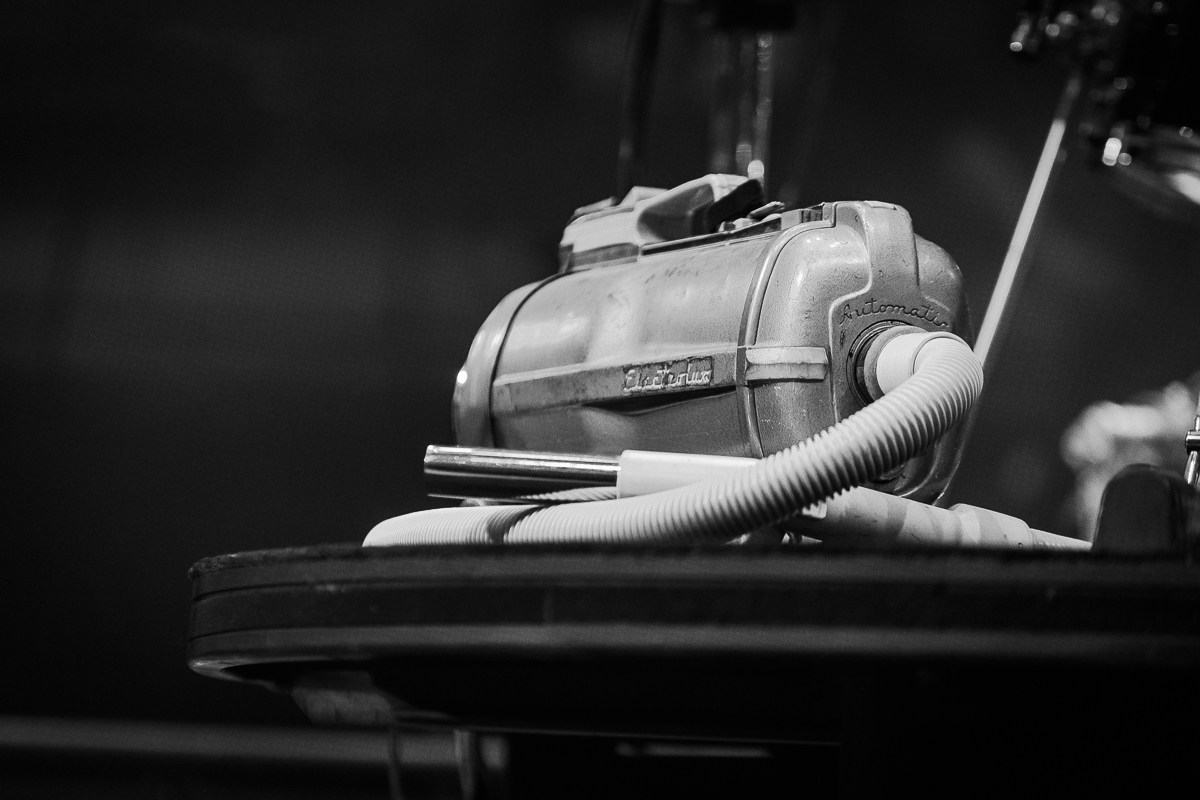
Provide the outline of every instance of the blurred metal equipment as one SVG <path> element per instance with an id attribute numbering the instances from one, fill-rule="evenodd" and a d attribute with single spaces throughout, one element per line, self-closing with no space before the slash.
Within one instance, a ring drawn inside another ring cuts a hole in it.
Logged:
<path id="1" fill-rule="evenodd" d="M 710 171 L 718 173 L 732 172 L 758 180 L 767 188 L 767 167 L 771 133 L 774 76 L 777 66 L 776 33 L 792 29 L 796 21 L 794 2 L 737 2 L 730 0 L 718 0 L 709 4 L 706 15 L 712 34 L 712 53 L 713 89 L 710 122 Z"/>
<path id="2" fill-rule="evenodd" d="M 1187 451 L 1184 473 L 1184 477 L 1187 483 L 1194 488 L 1200 489 L 1200 403 L 1198 403 L 1196 414 L 1191 430 L 1185 436 L 1185 447 Z"/>
<path id="3" fill-rule="evenodd" d="M 1194 132 L 1200 128 L 1200 4 L 1192 0 L 1029 0 L 1010 39 L 1010 51 L 1034 59 L 1050 49 L 1060 52 L 1070 72 L 977 337 L 976 351 L 987 373 L 1013 297 L 1019 292 L 1024 257 L 1042 204 L 1069 147 L 1068 131 L 1081 92 L 1087 103 L 1076 128 L 1092 165 L 1103 170 L 1114 186 L 1157 213 L 1200 225 L 1200 136 Z"/>
<path id="4" fill-rule="evenodd" d="M 1086 410 L 1063 438 L 1064 455 L 1077 471 L 1076 506 L 1082 511 L 1098 511 L 1093 545 L 1097 552 L 1144 556 L 1194 558 L 1200 554 L 1200 403 L 1195 402 L 1197 374 L 1190 379 L 1191 387 L 1178 382 L 1142 398 L 1142 404 L 1098 404 Z M 1182 474 L 1178 468 L 1179 433 L 1190 425 L 1183 436 L 1186 457 Z M 1102 483 L 1095 478 L 1104 478 L 1101 498 L 1079 496 L 1089 490 L 1094 496 Z"/>
<path id="5" fill-rule="evenodd" d="M 622 99 L 620 140 L 618 154 L 617 194 L 622 195 L 642 178 L 646 145 L 647 121 L 662 22 L 662 0 L 640 0 L 626 50 L 625 82 Z"/>
<path id="6" fill-rule="evenodd" d="M 1181 440 L 1196 421 L 1197 389 L 1200 384 L 1200 375 L 1195 375 L 1187 382 L 1176 381 L 1158 390 L 1140 393 L 1135 402 L 1117 403 L 1104 401 L 1092 404 L 1080 413 L 1061 438 L 1060 449 L 1063 460 L 1075 472 L 1075 487 L 1064 506 L 1073 516 L 1077 535 L 1088 540 L 1095 538 L 1104 493 L 1107 486 L 1125 468 L 1136 464 L 1153 466 L 1179 473 Z"/>
<path id="7" fill-rule="evenodd" d="M 1200 552 L 1200 492 L 1176 471 L 1145 464 L 1134 464 L 1119 472 L 1105 487 L 1093 549 L 1098 553 L 1162 558 L 1169 557 L 1192 559 Z"/>
<path id="8" fill-rule="evenodd" d="M 1033 57 L 1051 49 L 1060 53 L 1086 76 L 1086 109 L 1079 127 L 1080 137 L 1089 144 L 1089 159 L 1113 181 L 1114 185 L 1159 214 L 1200 224 L 1200 104 L 1200 2 L 1186 0 L 1031 0 L 1013 35 L 1010 50 Z"/>
<path id="9" fill-rule="evenodd" d="M 766 166 L 770 147 L 774 75 L 776 70 L 775 35 L 793 28 L 796 21 L 795 5 L 800 0 L 685 0 L 674 5 L 688 8 L 697 23 L 708 33 L 712 87 L 709 170 L 714 173 L 733 173 L 752 178 L 767 186 Z M 663 24 L 663 0 L 640 0 L 628 42 L 618 158 L 617 197 L 625 196 L 644 176 L 647 127 L 654 73 Z"/>

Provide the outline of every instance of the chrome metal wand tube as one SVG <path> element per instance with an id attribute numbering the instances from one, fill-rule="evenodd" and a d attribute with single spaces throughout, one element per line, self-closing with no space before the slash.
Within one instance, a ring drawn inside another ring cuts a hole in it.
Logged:
<path id="1" fill-rule="evenodd" d="M 504 500 L 586 487 L 615 486 L 619 469 L 617 457 L 432 445 L 427 448 L 424 464 L 426 491 L 432 496 L 463 499 L 482 499 Z"/>

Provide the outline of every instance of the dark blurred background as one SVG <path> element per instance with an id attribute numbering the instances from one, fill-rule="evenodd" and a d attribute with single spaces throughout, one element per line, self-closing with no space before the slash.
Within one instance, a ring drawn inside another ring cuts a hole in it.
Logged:
<path id="1" fill-rule="evenodd" d="M 423 495 L 420 463 L 425 444 L 452 442 L 448 407 L 454 378 L 477 326 L 505 292 L 554 271 L 557 238 L 572 209 L 613 193 L 622 54 L 633 3 L 468 2 L 453 3 L 32 3 L 0 11 L 0 79 L 5 143 L 0 154 L 0 353 L 6 486 L 0 714 L 299 724 L 303 718 L 286 697 L 194 676 L 184 662 L 191 562 L 223 552 L 360 539 L 380 519 L 435 504 Z M 813 68 L 779 74 L 770 180 L 804 204 L 836 199 L 884 199 L 908 207 L 919 233 L 946 248 L 962 267 L 978 326 L 1066 75 L 1062 65 L 1019 63 L 1006 48 L 1019 2 L 847 0 L 831 59 L 821 66 L 829 91 L 812 91 Z M 1200 286 L 1200 239 L 1195 230 L 1155 218 L 1117 193 L 1072 153 L 1033 238 L 1030 270 L 952 497 L 1022 517 L 1035 527 L 1071 533 L 1062 505 L 1073 481 L 1058 452 L 1061 433 L 1087 404 L 1166 384 L 1195 371 L 1196 315 L 1187 300 Z M 708 91 L 701 38 L 670 4 L 649 136 L 650 184 L 668 187 L 706 172 Z"/>

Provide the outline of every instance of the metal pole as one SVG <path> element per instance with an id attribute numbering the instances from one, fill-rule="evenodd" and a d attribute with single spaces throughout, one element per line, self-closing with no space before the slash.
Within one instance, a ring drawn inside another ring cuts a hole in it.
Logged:
<path id="1" fill-rule="evenodd" d="M 974 351 L 988 375 L 989 357 L 993 349 L 1020 274 L 1025 252 L 1043 199 L 1059 164 L 1066 158 L 1062 144 L 1069 117 L 1081 87 L 1082 77 L 1078 68 L 1072 74 L 1063 90 L 1036 169 L 1030 185 L 977 338 Z"/>

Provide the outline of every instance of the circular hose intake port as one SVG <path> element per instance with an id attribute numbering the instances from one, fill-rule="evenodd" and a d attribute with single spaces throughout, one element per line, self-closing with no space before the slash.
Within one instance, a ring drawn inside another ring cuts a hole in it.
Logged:
<path id="1" fill-rule="evenodd" d="M 848 372 L 853 376 L 853 389 L 859 400 L 866 406 L 884 395 L 877 378 L 878 359 L 885 346 L 897 337 L 905 334 L 924 333 L 923 329 L 897 321 L 891 320 L 875 324 L 862 332 L 849 351 L 848 357 L 851 361 Z"/>

